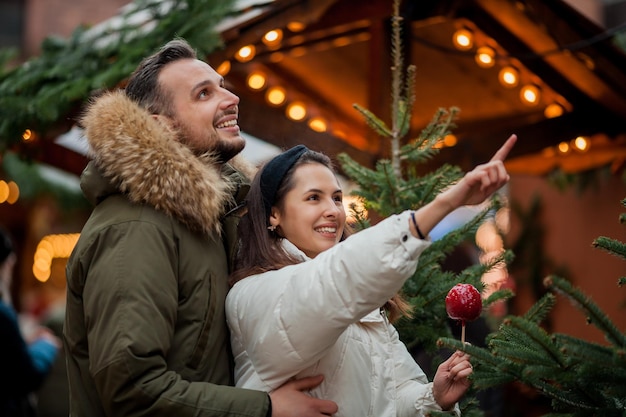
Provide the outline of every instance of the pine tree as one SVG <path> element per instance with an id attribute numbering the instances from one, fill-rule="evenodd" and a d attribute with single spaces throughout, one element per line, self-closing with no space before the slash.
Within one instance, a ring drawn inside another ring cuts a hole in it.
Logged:
<path id="1" fill-rule="evenodd" d="M 457 340 L 446 338 L 441 339 L 442 345 L 467 351 L 477 362 L 474 375 L 475 385 L 480 389 L 518 381 L 537 390 L 551 399 L 553 412 L 544 417 L 580 417 L 584 416 L 613 417 L 626 417 L 626 335 L 618 329 L 604 312 L 585 294 L 566 280 L 557 276 L 550 276 L 544 279 L 544 285 L 549 291 L 522 316 L 512 316 L 505 319 L 497 332 L 490 335 L 487 349 L 463 345 Z M 557 294 L 563 295 L 577 306 L 587 317 L 587 322 L 598 328 L 604 335 L 608 345 L 602 345 L 575 338 L 564 334 L 550 334 L 540 325 L 557 301 Z M 593 242 L 593 246 L 626 260 L 626 243 L 607 237 L 599 237 Z M 626 277 L 619 277 L 617 282 L 620 287 L 626 284 Z M 626 212 L 620 216 L 620 224 L 626 225 Z M 626 198 L 620 202 L 626 209 Z"/>
<path id="2" fill-rule="evenodd" d="M 439 151 L 438 143 L 454 128 L 454 121 L 459 111 L 457 108 L 439 109 L 417 138 L 407 138 L 414 101 L 416 67 L 410 64 L 404 72 L 401 38 L 402 19 L 399 15 L 399 0 L 394 0 L 392 22 L 392 96 L 391 127 L 370 111 L 357 104 L 353 105 L 363 116 L 369 127 L 382 137 L 390 141 L 390 158 L 378 160 L 374 169 L 363 167 L 345 154 L 337 155 L 343 170 L 358 186 L 354 194 L 362 199 L 365 210 L 351 206 L 357 229 L 369 227 L 371 223 L 366 213 L 373 211 L 382 218 L 409 209 L 417 209 L 431 201 L 444 189 L 460 179 L 463 173 L 459 167 L 446 164 L 431 172 L 420 173 L 419 166 L 436 156 Z M 446 312 L 444 300 L 447 293 L 458 282 L 470 283 L 482 291 L 481 276 L 496 264 L 509 261 L 512 256 L 508 251 L 492 260 L 489 264 L 476 264 L 459 273 L 444 271 L 441 265 L 445 258 L 463 242 L 472 237 L 478 227 L 500 204 L 495 200 L 467 224 L 437 240 L 421 255 L 419 265 L 414 275 L 408 279 L 403 289 L 403 294 L 413 307 L 413 319 L 403 319 L 396 324 L 401 337 L 411 352 L 422 351 L 433 354 L 438 350 L 437 342 L 440 338 L 452 336 Z M 483 415 L 469 395 L 462 407 L 463 415 L 470 417 Z M 511 294 L 505 291 L 499 291 L 483 302 L 486 306 Z M 449 415 L 449 413 L 433 413 L 433 415 Z"/>
<path id="3" fill-rule="evenodd" d="M 413 352 L 417 348 L 433 353 L 439 348 L 460 349 L 472 354 L 475 363 L 472 388 L 462 403 L 463 416 L 483 416 L 472 396 L 482 391 L 517 381 L 535 389 L 552 400 L 552 417 L 579 416 L 626 416 L 626 338 L 592 300 L 562 277 L 550 276 L 543 281 L 548 291 L 524 316 L 508 316 L 497 330 L 489 335 L 486 348 L 464 343 L 452 337 L 444 302 L 447 292 L 458 282 L 469 283 L 483 290 L 482 275 L 501 262 L 509 263 L 514 257 L 509 250 L 489 263 L 474 265 L 458 273 L 444 271 L 441 265 L 448 254 L 474 234 L 478 225 L 487 219 L 500 203 L 496 198 L 488 207 L 467 224 L 436 241 L 422 254 L 417 272 L 404 284 L 403 292 L 414 308 L 414 318 L 401 320 L 397 325 L 401 338 Z M 409 208 L 416 209 L 428 203 L 442 190 L 459 179 L 463 172 L 457 167 L 445 165 L 431 172 L 419 173 L 419 166 L 439 153 L 436 144 L 454 128 L 454 120 L 459 110 L 455 108 L 439 110 L 417 138 L 407 138 L 415 97 L 414 92 L 416 69 L 410 64 L 404 72 L 401 39 L 401 22 L 398 0 L 394 0 L 392 23 L 392 96 L 391 127 L 364 107 L 354 104 L 370 127 L 390 143 L 390 158 L 378 160 L 374 169 L 365 168 L 344 154 L 338 155 L 343 170 L 359 187 L 354 193 L 362 199 L 364 208 L 385 217 Z M 603 346 L 561 334 L 549 334 L 541 325 L 557 301 L 556 294 L 562 294 L 576 303 L 592 323 L 604 333 L 610 346 Z M 593 245 L 626 260 L 626 244 L 601 236 Z M 358 229 L 370 226 L 366 211 L 353 205 L 352 209 Z M 484 303 L 485 307 L 513 296 L 509 290 L 494 292 Z M 626 284 L 626 277 L 620 277 L 619 285 Z M 619 219 L 626 224 L 626 213 Z M 434 412 L 433 416 L 450 415 Z"/>

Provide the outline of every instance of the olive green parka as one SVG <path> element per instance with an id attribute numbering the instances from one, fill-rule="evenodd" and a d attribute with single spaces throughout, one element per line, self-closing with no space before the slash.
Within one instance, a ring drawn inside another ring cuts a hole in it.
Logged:
<path id="1" fill-rule="evenodd" d="M 70 390 L 71 417 L 183 416 L 238 416 L 265 417 L 269 407 L 268 393 L 232 388 L 232 361 L 223 304 L 227 293 L 228 253 L 234 242 L 237 217 L 228 214 L 244 196 L 247 190 L 251 167 L 238 157 L 227 164 L 218 164 L 212 155 L 195 155 L 185 146 L 174 140 L 173 133 L 119 91 L 105 94 L 91 103 L 82 119 L 93 158 L 81 176 L 81 187 L 95 207 L 67 264 L 67 304 L 64 335 Z"/>

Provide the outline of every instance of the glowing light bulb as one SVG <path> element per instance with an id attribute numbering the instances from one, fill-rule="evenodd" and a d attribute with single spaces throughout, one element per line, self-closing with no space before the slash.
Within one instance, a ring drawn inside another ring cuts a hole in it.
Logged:
<path id="1" fill-rule="evenodd" d="M 523 102 L 530 105 L 534 105 L 539 102 L 540 94 L 539 88 L 536 86 L 531 84 L 523 87 L 520 91 L 520 97 Z"/>
<path id="2" fill-rule="evenodd" d="M 300 121 L 305 118 L 307 113 L 305 105 L 301 102 L 293 102 L 287 107 L 286 112 L 287 116 L 291 119 L 295 121 Z"/>
<path id="3" fill-rule="evenodd" d="M 475 56 L 475 60 L 478 65 L 483 68 L 488 68 L 492 67 L 495 63 L 495 51 L 489 47 L 485 46 L 478 49 Z"/>
<path id="4" fill-rule="evenodd" d="M 501 69 L 499 73 L 499 80 L 502 85 L 509 88 L 515 87 L 518 83 L 519 79 L 519 73 L 515 68 L 510 66 L 506 66 Z"/>
<path id="5" fill-rule="evenodd" d="M 586 138 L 582 136 L 580 136 L 572 140 L 572 147 L 578 151 L 582 152 L 586 152 L 589 149 L 590 145 L 590 141 Z"/>
<path id="6" fill-rule="evenodd" d="M 266 78 L 264 74 L 259 72 L 254 72 L 249 75 L 249 76 L 247 80 L 248 87 L 254 90 L 259 90 L 265 87 L 266 83 Z"/>
<path id="7" fill-rule="evenodd" d="M 253 59 L 256 53 L 256 49 L 254 45 L 248 45 L 239 49 L 235 55 L 235 59 L 236 59 L 241 62 L 247 62 Z"/>
<path id="8" fill-rule="evenodd" d="M 280 44 L 283 38 L 283 33 L 281 29 L 275 29 L 267 32 L 262 39 L 263 43 L 271 47 L 276 46 Z"/>
<path id="9" fill-rule="evenodd" d="M 281 106 L 285 101 L 286 97 L 286 93 L 285 89 L 279 86 L 271 87 L 267 92 L 265 97 L 268 103 L 275 106 Z"/>
<path id="10" fill-rule="evenodd" d="M 453 43 L 456 48 L 463 51 L 471 49 L 473 46 L 473 35 L 471 31 L 467 29 L 463 28 L 456 31 L 453 35 Z"/>
<path id="11" fill-rule="evenodd" d="M 321 133 L 325 132 L 327 129 L 327 123 L 325 119 L 319 116 L 313 118 L 309 120 L 308 124 L 309 128 L 310 128 L 314 131 Z"/>
<path id="12" fill-rule="evenodd" d="M 545 117 L 548 118 L 554 118 L 558 117 L 562 115 L 564 111 L 563 107 L 560 104 L 556 103 L 551 103 L 545 108 L 544 113 Z"/>

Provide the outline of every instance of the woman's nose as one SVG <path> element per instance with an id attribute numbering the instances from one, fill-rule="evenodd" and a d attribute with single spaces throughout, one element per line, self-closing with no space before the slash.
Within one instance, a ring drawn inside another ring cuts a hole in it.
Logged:
<path id="1" fill-rule="evenodd" d="M 341 210 L 343 210 L 343 206 L 339 204 L 333 199 L 332 199 L 326 204 L 325 211 L 325 216 L 330 217 L 335 217 L 339 215 Z"/>

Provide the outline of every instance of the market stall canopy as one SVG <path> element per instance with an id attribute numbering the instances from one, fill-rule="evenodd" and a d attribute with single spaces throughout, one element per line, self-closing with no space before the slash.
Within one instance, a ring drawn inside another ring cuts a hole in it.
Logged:
<path id="1" fill-rule="evenodd" d="M 460 111 L 452 147 L 443 149 L 439 160 L 469 167 L 488 159 L 510 133 L 517 133 L 520 140 L 512 156 L 525 155 L 530 169 L 534 158 L 541 159 L 545 149 L 583 137 L 589 150 L 598 139 L 604 145 L 623 149 L 626 127 L 626 54 L 613 43 L 613 35 L 626 29 L 626 25 L 608 30 L 600 28 L 562 1 L 450 0 L 434 2 L 414 1 L 402 3 L 404 62 L 416 66 L 415 101 L 410 137 L 416 137 L 439 108 L 458 107 Z M 346 152 L 367 166 L 386 155 L 390 149 L 366 125 L 361 115 L 352 107 L 355 103 L 365 107 L 387 122 L 391 116 L 391 1 L 326 0 L 317 2 L 289 1 L 263 2 L 247 10 L 255 16 L 223 30 L 226 48 L 209 56 L 211 63 L 218 68 L 228 64 L 227 79 L 242 98 L 241 125 L 244 129 L 281 147 L 302 143 L 332 153 Z M 294 122 L 285 115 L 285 109 L 294 102 L 302 103 L 308 113 L 302 121 Z M 286 92 L 285 102 L 277 106 L 268 105 L 268 92 L 277 87 Z M 322 119 L 327 129 L 321 133 L 307 127 L 307 122 Z M 525 87 L 535 88 L 536 102 L 529 103 L 521 95 Z M 466 47 L 454 44 L 454 37 L 465 32 L 470 44 Z M 259 75 L 263 81 L 260 88 L 250 88 L 252 75 Z M 238 59 L 239 49 L 252 46 L 252 55 Z M 491 62 L 477 62 L 478 52 L 484 52 Z M 507 85 L 502 78 L 511 69 L 512 85 Z M 275 35 L 275 41 L 262 39 L 265 34 Z M 581 164 L 579 169 L 587 169 L 589 164 Z"/>
<path id="2" fill-rule="evenodd" d="M 591 150 L 598 141 L 611 152 L 626 147 L 626 55 L 614 39 L 626 26 L 603 29 L 560 0 L 446 0 L 442 1 L 406 1 L 401 3 L 403 56 L 405 65 L 416 65 L 415 91 L 416 99 L 408 140 L 417 136 L 439 108 L 460 108 L 453 137 L 447 139 L 435 163 L 447 162 L 467 168 L 486 160 L 511 133 L 518 133 L 519 141 L 511 156 L 527 158 L 511 166 L 518 172 L 545 173 L 533 167 L 548 151 L 566 143 L 573 149 L 577 137 Z M 388 155 L 389 146 L 367 126 L 354 104 L 360 104 L 388 123 L 391 118 L 391 32 L 392 0 L 292 0 L 260 1 L 235 1 L 235 10 L 217 26 L 225 45 L 209 54 L 207 60 L 225 76 L 228 86 L 241 98 L 239 123 L 243 131 L 283 149 L 301 143 L 332 155 L 344 152 L 367 167 Z M 53 143 L 61 127 L 40 142 L 47 148 L 40 156 L 46 162 L 78 174 L 85 163 L 84 156 Z M 121 16 L 90 29 L 94 45 L 104 42 Z M 124 11 L 123 20 L 147 18 L 137 8 Z M 301 105 L 302 120 L 286 114 L 293 104 Z M 620 167 L 625 153 L 616 151 L 609 162 Z M 283 94 L 283 99 L 270 104 L 270 93 Z M 456 35 L 465 35 L 468 44 L 454 44 Z M 63 116 L 58 123 L 67 130 L 69 117 Z M 575 155 L 585 160 L 585 147 Z M 579 165 L 580 170 L 590 167 L 587 161 Z"/>

